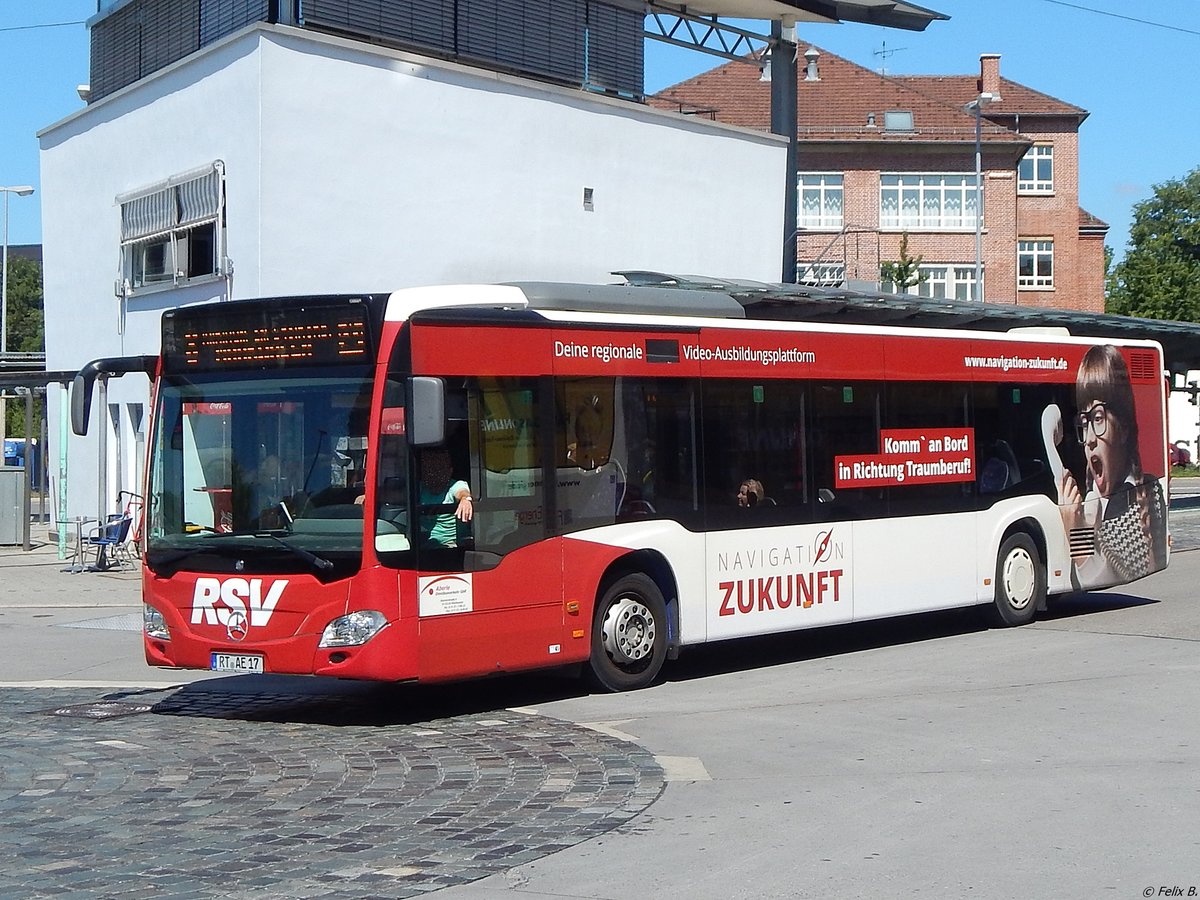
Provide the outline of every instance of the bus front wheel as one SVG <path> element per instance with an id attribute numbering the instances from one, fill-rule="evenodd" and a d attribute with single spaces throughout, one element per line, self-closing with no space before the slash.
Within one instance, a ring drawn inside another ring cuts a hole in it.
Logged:
<path id="1" fill-rule="evenodd" d="M 612 692 L 640 689 L 651 684 L 659 674 L 667 653 L 667 620 L 666 605 L 661 592 L 653 580 L 644 574 L 636 573 L 622 576 L 606 590 L 596 607 L 592 625 L 591 646 L 588 675 L 597 686 Z"/>
<path id="2" fill-rule="evenodd" d="M 1001 546 L 997 560 L 995 597 L 993 613 L 995 624 L 1005 627 L 1018 626 L 1031 622 L 1045 597 L 1046 589 L 1045 574 L 1036 543 L 1027 533 L 1016 533 L 1008 537 Z"/>

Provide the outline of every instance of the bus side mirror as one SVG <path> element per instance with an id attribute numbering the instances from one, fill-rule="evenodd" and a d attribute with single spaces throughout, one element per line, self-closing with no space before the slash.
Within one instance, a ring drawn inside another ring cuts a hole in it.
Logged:
<path id="1" fill-rule="evenodd" d="M 408 433 L 411 446 L 418 447 L 441 445 L 445 439 L 445 389 L 443 379 L 434 377 L 414 376 L 409 380 Z"/>
<path id="2" fill-rule="evenodd" d="M 94 383 L 98 377 L 118 376 L 134 372 L 142 372 L 153 378 L 157 367 L 157 357 L 149 355 L 95 359 L 83 366 L 73 380 L 71 391 L 71 422 L 74 433 L 80 436 L 87 436 Z"/>
<path id="3" fill-rule="evenodd" d="M 72 429 L 75 434 L 81 436 L 87 436 L 95 375 L 80 373 L 74 377 L 71 390 L 70 409 Z"/>

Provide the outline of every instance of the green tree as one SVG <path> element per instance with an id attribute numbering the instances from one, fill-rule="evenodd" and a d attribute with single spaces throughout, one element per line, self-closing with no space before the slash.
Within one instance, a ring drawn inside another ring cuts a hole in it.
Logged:
<path id="1" fill-rule="evenodd" d="M 1106 306 L 1108 312 L 1165 320 L 1200 321 L 1200 167 L 1180 180 L 1171 180 L 1155 186 L 1153 197 L 1135 205 L 1128 251 L 1112 272 Z"/>
<path id="2" fill-rule="evenodd" d="M 900 240 L 899 256 L 897 261 L 883 263 L 881 267 L 881 281 L 893 283 L 896 293 L 904 293 L 910 288 L 925 281 L 927 276 L 919 270 L 923 260 L 922 256 L 911 257 L 908 252 L 908 237 L 907 232 L 902 232 Z"/>
<path id="3" fill-rule="evenodd" d="M 8 262 L 7 303 L 7 347 L 10 352 L 45 352 L 42 275 L 40 266 L 36 261 L 10 256 Z M 11 437 L 25 437 L 25 412 L 23 400 L 6 403 L 6 434 Z M 41 417 L 40 404 L 35 404 L 34 435 L 39 434 Z"/>

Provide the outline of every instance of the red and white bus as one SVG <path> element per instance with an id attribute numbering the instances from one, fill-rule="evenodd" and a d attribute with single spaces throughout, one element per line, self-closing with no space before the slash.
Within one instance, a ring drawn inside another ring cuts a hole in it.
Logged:
<path id="1" fill-rule="evenodd" d="M 138 368 L 156 376 L 143 534 L 146 659 L 151 665 L 239 672 L 300 673 L 359 679 L 436 681 L 580 663 L 604 689 L 645 687 L 681 648 L 711 641 L 971 605 L 990 605 L 998 624 L 1025 624 L 1055 595 L 1128 582 L 1167 565 L 1165 398 L 1162 350 L 1151 341 L 1113 343 L 1059 334 L 977 332 L 805 323 L 781 294 L 538 283 L 417 288 L 386 295 L 277 298 L 186 307 L 164 314 L 162 356 L 95 361 L 78 376 L 73 399 L 76 431 L 84 432 L 93 379 Z"/>

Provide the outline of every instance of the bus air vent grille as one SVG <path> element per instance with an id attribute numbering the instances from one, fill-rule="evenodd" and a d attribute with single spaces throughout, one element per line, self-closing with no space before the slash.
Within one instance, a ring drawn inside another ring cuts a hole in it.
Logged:
<path id="1" fill-rule="evenodd" d="M 1135 352 L 1130 354 L 1130 377 L 1133 382 L 1156 382 L 1159 376 L 1156 354 L 1152 352 Z"/>
<path id="2" fill-rule="evenodd" d="M 1072 557 L 1089 556 L 1095 553 L 1095 534 L 1092 528 L 1074 528 L 1070 530 L 1069 541 L 1070 550 Z"/>

